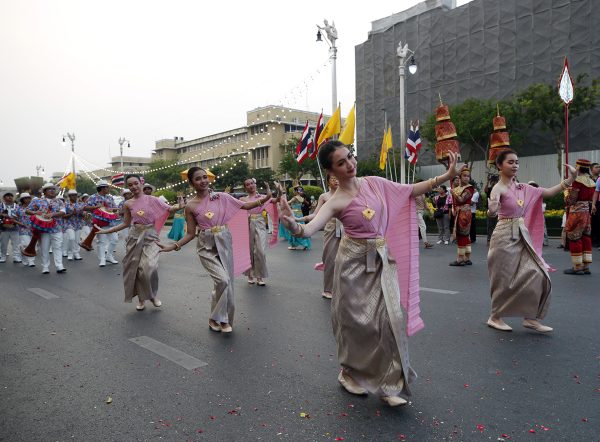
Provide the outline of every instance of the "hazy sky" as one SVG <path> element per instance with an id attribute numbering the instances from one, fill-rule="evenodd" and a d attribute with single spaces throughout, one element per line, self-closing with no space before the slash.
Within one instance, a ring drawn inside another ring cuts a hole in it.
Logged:
<path id="1" fill-rule="evenodd" d="M 96 165 L 105 167 L 110 157 L 119 155 L 118 137 L 124 136 L 131 140 L 131 147 L 123 154 L 149 156 L 156 140 L 178 136 L 190 139 L 245 125 L 246 110 L 273 104 L 313 110 L 331 112 L 331 76 L 327 43 L 316 43 L 316 23 L 322 24 L 324 18 L 335 21 L 338 32 L 338 99 L 342 104 L 342 114 L 347 113 L 354 100 L 354 46 L 365 41 L 372 21 L 406 9 L 420 2 L 412 0 L 360 2 L 304 0 L 300 2 L 251 1 L 145 0 L 0 0 L 0 138 L 1 146 L 0 180 L 10 187 L 17 176 L 35 175 L 35 165 L 43 165 L 46 175 L 67 169 L 71 148 L 60 145 L 63 134 L 75 132 L 75 153 Z"/>

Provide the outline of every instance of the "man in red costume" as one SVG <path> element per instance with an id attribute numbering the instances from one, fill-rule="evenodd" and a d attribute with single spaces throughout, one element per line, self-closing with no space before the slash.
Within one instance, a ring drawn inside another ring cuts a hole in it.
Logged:
<path id="1" fill-rule="evenodd" d="M 470 183 L 471 176 L 469 169 L 463 169 L 460 175 L 460 184 L 452 189 L 452 197 L 454 205 L 455 215 L 455 228 L 458 251 L 457 260 L 450 263 L 449 266 L 456 266 L 473 265 L 470 259 L 471 251 L 470 229 L 472 219 L 471 210 L 471 201 L 475 191 L 474 187 Z"/>

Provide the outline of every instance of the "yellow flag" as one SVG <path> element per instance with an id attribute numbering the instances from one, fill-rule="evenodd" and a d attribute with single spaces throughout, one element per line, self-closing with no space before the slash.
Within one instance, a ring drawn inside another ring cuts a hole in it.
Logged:
<path id="1" fill-rule="evenodd" d="M 62 188 L 75 189 L 76 187 L 76 176 L 74 172 L 70 172 L 64 176 L 59 180 L 58 185 Z"/>
<path id="2" fill-rule="evenodd" d="M 387 156 L 388 150 L 392 148 L 393 142 L 392 144 L 392 139 L 391 126 L 389 126 L 383 137 L 380 155 L 379 164 L 380 169 L 384 171 L 386 164 L 387 160 Z"/>
<path id="3" fill-rule="evenodd" d="M 347 145 L 350 145 L 354 143 L 355 123 L 355 105 L 353 105 L 346 119 L 344 127 L 338 140 Z"/>
<path id="4" fill-rule="evenodd" d="M 341 110 L 339 105 L 336 110 L 324 127 L 322 132 L 321 132 L 317 141 L 317 146 L 320 146 L 325 140 L 334 136 L 340 133 L 341 127 Z"/>

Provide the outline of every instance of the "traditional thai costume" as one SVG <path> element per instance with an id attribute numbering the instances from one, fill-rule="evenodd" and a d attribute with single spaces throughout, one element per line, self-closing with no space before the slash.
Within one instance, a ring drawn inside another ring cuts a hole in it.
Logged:
<path id="1" fill-rule="evenodd" d="M 278 211 L 274 210 L 273 203 L 268 202 L 265 204 L 248 210 L 249 246 L 250 251 L 251 267 L 244 274 L 250 278 L 264 278 L 268 277 L 267 263 L 266 258 L 266 251 L 269 245 L 269 215 L 273 216 Z M 253 200 L 259 200 L 265 196 L 256 193 Z M 249 196 L 247 201 L 252 201 Z M 277 236 L 275 233 L 274 237 L 276 240 Z"/>
<path id="2" fill-rule="evenodd" d="M 311 238 L 294 237 L 285 227 L 281 222 L 279 228 L 280 226 L 279 236 L 285 238 L 288 242 L 291 248 L 304 249 L 311 249 Z M 299 218 L 303 217 L 302 208 L 302 203 L 297 201 L 298 200 L 293 200 L 290 205 L 293 212 L 294 217 Z M 304 224 L 305 222 L 299 221 L 300 224 Z"/>
<path id="3" fill-rule="evenodd" d="M 213 280 L 214 286 L 212 293 L 210 319 L 216 322 L 233 324 L 235 308 L 233 283 L 235 278 L 250 268 L 249 239 L 249 231 L 247 221 L 247 214 L 239 210 L 245 203 L 228 194 L 219 192 L 203 198 L 200 202 L 193 213 L 199 229 L 197 244 L 197 253 L 202 264 Z"/>
<path id="4" fill-rule="evenodd" d="M 184 209 L 182 209 L 175 212 L 171 229 L 168 234 L 168 238 L 177 241 L 183 238 L 185 234 L 185 224 L 186 224 L 185 220 Z"/>
<path id="5" fill-rule="evenodd" d="M 368 177 L 363 180 L 357 195 L 338 216 L 344 227 L 345 232 L 340 244 L 335 263 L 332 309 L 332 320 L 334 335 L 336 339 L 339 361 L 346 373 L 368 391 L 387 396 L 410 394 L 408 385 L 416 376 L 410 365 L 406 338 L 424 327 L 419 308 L 419 278 L 418 255 L 419 243 L 414 200 L 411 196 L 412 186 L 399 184 L 377 177 Z"/>
<path id="6" fill-rule="evenodd" d="M 467 260 L 466 256 L 471 254 L 471 247 L 470 232 L 472 219 L 471 206 L 471 200 L 475 191 L 474 187 L 469 184 L 463 186 L 455 187 L 452 191 L 453 196 L 452 200 L 454 204 L 455 212 L 455 220 L 456 238 L 459 258 L 463 261 Z"/>
<path id="7" fill-rule="evenodd" d="M 546 263 L 541 256 L 543 244 L 543 224 L 542 199 L 543 189 L 524 184 L 513 183 L 510 189 L 501 196 L 497 224 L 491 237 L 488 254 L 488 270 L 490 279 L 491 301 L 491 313 L 494 318 L 511 317 L 522 317 L 532 319 L 543 319 L 547 313 L 550 299 L 551 285 Z"/>
<path id="8" fill-rule="evenodd" d="M 334 278 L 335 262 L 340 242 L 344 232 L 343 225 L 340 220 L 336 218 L 333 218 L 327 222 L 324 228 L 322 262 L 322 264 L 316 268 L 323 271 L 323 291 L 329 293 L 333 293 L 334 283 Z"/>
<path id="9" fill-rule="evenodd" d="M 170 213 L 170 206 L 157 197 L 146 195 L 140 195 L 140 197 L 131 200 L 131 224 L 126 241 L 126 252 L 122 261 L 123 265 L 123 277 L 125 297 L 124 301 L 130 303 L 136 295 L 140 303 L 147 300 L 152 300 L 157 296 L 158 288 L 158 261 L 160 249 L 156 243 L 159 239 L 159 234 Z"/>

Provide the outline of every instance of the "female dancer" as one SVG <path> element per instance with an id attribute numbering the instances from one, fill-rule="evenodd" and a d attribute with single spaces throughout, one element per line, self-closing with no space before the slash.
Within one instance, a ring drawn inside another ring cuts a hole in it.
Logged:
<path id="1" fill-rule="evenodd" d="M 182 239 L 185 234 L 185 220 L 184 209 L 180 209 L 175 212 L 171 229 L 167 235 L 169 239 L 176 241 Z M 184 200 L 185 203 L 185 197 Z"/>
<path id="2" fill-rule="evenodd" d="M 288 250 L 308 250 L 311 246 L 311 240 L 309 237 L 303 238 L 299 238 L 292 235 L 288 229 L 287 230 L 283 224 L 283 228 L 280 229 L 280 236 L 286 238 L 289 244 Z M 303 188 L 297 185 L 294 189 L 294 196 L 289 200 L 289 204 L 294 213 L 297 218 L 303 218 L 303 204 L 305 200 L 303 196 Z"/>
<path id="3" fill-rule="evenodd" d="M 159 198 L 143 193 L 142 184 L 138 175 L 128 175 L 125 180 L 126 184 L 133 194 L 133 198 L 127 200 L 123 206 L 123 223 L 108 229 L 100 229 L 97 234 L 108 234 L 120 231 L 133 225 L 129 230 L 126 240 L 126 253 L 123 259 L 123 277 L 125 296 L 124 301 L 130 303 L 134 297 L 138 296 L 138 303 L 136 309 L 140 311 L 145 308 L 145 301 L 149 299 L 155 307 L 160 307 L 163 303 L 157 298 L 158 284 L 158 258 L 160 249 L 157 243 L 160 231 L 170 213 L 181 208 L 181 204 L 174 206 L 170 206 Z"/>
<path id="4" fill-rule="evenodd" d="M 333 287 L 333 279 L 336 256 L 343 231 L 343 227 L 340 221 L 336 218 L 331 218 L 325 225 L 324 229 L 322 261 L 322 269 L 324 273 L 322 298 L 332 299 Z M 327 172 L 327 180 L 329 191 L 320 195 L 318 201 L 316 208 L 312 214 L 297 219 L 298 222 L 307 222 L 313 219 L 322 207 L 335 193 L 338 187 L 338 179 L 333 175 Z"/>
<path id="5" fill-rule="evenodd" d="M 570 185 L 574 178 L 575 168 L 568 166 L 571 171 L 570 178 L 550 188 L 537 188 L 517 182 L 516 177 L 519 167 L 517 154 L 509 149 L 499 154 L 495 162 L 500 174 L 500 180 L 493 188 L 490 195 L 488 207 L 488 216 L 498 216 L 498 221 L 491 238 L 488 254 L 488 267 L 491 289 L 491 315 L 487 321 L 487 325 L 498 330 L 511 331 L 511 327 L 501 319 L 507 316 L 524 317 L 523 326 L 541 332 L 551 332 L 552 328 L 541 324 L 539 320 L 544 318 L 548 310 L 551 288 L 551 284 L 546 265 L 541 256 L 543 237 L 543 215 L 541 205 L 542 199 L 554 196 Z"/>
<path id="6" fill-rule="evenodd" d="M 456 155 L 449 155 L 449 170 L 442 176 L 412 185 L 403 185 L 378 177 L 356 178 L 356 159 L 344 144 L 336 140 L 325 143 L 319 150 L 319 160 L 326 170 L 339 180 L 338 190 L 321 208 L 313 220 L 304 226 L 296 222 L 286 201 L 282 199 L 282 218 L 292 233 L 298 236 L 309 236 L 320 229 L 333 217 L 338 217 L 344 226 L 345 234 L 341 241 L 335 262 L 334 293 L 332 304 L 332 323 L 338 349 L 338 357 L 342 366 L 338 379 L 347 391 L 354 394 L 376 393 L 391 406 L 407 404 L 400 394 L 409 394 L 408 384 L 415 376 L 409 362 L 402 307 L 407 311 L 406 333 L 410 336 L 425 326 L 419 316 L 418 276 L 418 239 L 414 197 L 432 190 L 439 183 L 451 179 L 456 173 Z"/>
<path id="7" fill-rule="evenodd" d="M 265 286 L 264 278 L 268 277 L 266 261 L 266 251 L 268 247 L 268 228 L 266 214 L 262 214 L 265 208 L 261 205 L 249 210 L 249 233 L 251 268 L 244 273 L 248 278 L 248 283 L 253 285 L 256 281 L 257 286 Z M 252 202 L 262 199 L 265 195 L 260 195 L 257 191 L 256 180 L 253 178 L 247 178 L 244 182 L 244 187 L 248 195 L 239 199 L 244 202 Z M 273 199 L 272 202 L 278 202 L 280 199 Z"/>
<path id="8" fill-rule="evenodd" d="M 271 191 L 266 183 L 267 195 L 261 199 L 243 202 L 226 193 L 219 192 L 215 193 L 210 193 L 208 177 L 206 170 L 199 167 L 193 167 L 188 170 L 188 180 L 196 192 L 196 196 L 187 203 L 185 210 L 187 232 L 183 239 L 167 245 L 159 244 L 162 251 L 167 252 L 178 250 L 194 238 L 198 227 L 197 252 L 202 264 L 213 280 L 214 288 L 212 293 L 211 312 L 209 322 L 209 328 L 214 331 L 226 333 L 231 333 L 235 307 L 233 286 L 234 272 L 234 260 L 242 255 L 236 251 L 234 258 L 232 235 L 227 225 L 241 209 L 249 210 L 261 206 L 271 199 Z M 238 228 L 248 227 L 244 216 L 238 224 Z M 246 248 L 248 243 L 246 238 Z"/>

